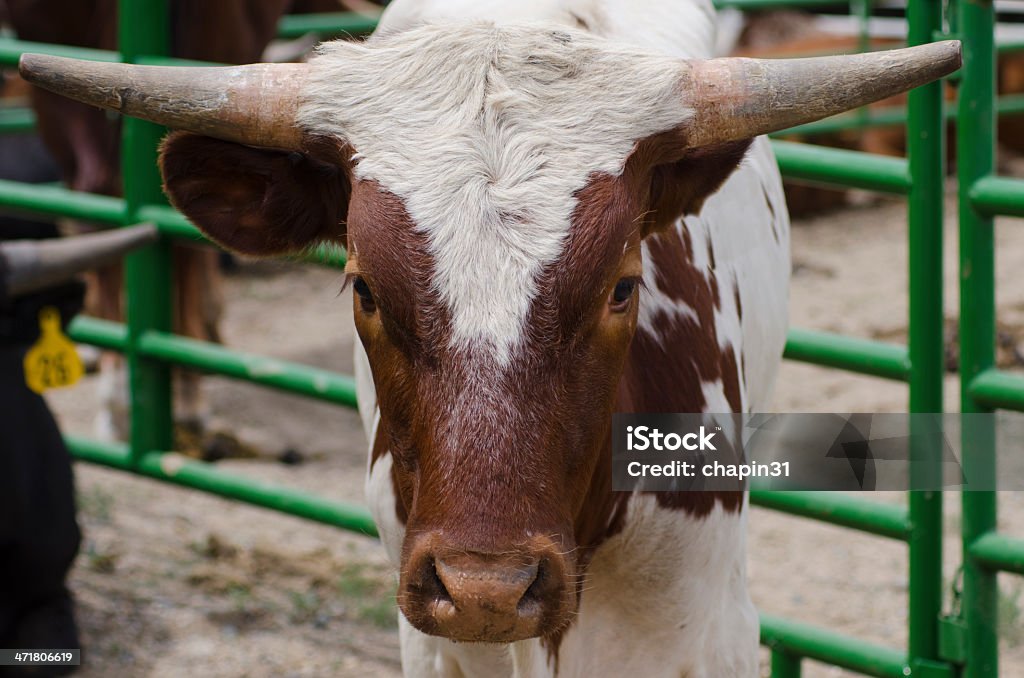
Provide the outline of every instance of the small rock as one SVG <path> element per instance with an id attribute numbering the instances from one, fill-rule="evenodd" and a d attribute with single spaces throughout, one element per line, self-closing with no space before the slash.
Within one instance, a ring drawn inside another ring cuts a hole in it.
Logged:
<path id="1" fill-rule="evenodd" d="M 278 461 L 283 464 L 289 466 L 297 466 L 304 463 L 305 459 L 304 455 L 290 446 L 281 452 L 278 457 Z"/>

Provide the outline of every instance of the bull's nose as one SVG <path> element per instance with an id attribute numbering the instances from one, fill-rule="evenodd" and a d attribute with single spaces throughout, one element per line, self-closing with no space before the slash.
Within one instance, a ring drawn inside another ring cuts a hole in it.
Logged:
<path id="1" fill-rule="evenodd" d="M 475 625 L 472 618 L 476 617 L 479 623 L 498 623 L 503 622 L 516 626 L 528 626 L 538 621 L 540 602 L 530 588 L 537 579 L 539 567 L 537 563 L 493 563 L 492 559 L 471 554 L 462 554 L 435 559 L 435 571 L 442 587 L 434 613 L 440 623 L 469 623 Z"/>
<path id="2" fill-rule="evenodd" d="M 449 549 L 425 549 L 413 555 L 401 586 L 402 609 L 414 626 L 428 633 L 464 641 L 509 642 L 541 635 L 559 625 L 574 597 L 567 594 L 569 589 L 563 561 L 553 549 L 544 549 L 539 552 L 516 549 L 498 554 Z"/>

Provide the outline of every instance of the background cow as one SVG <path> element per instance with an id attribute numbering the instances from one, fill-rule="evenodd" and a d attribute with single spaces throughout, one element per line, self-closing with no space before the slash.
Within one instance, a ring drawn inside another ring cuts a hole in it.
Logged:
<path id="1" fill-rule="evenodd" d="M 246 254 L 271 255 L 326 241 L 346 243 L 361 347 L 357 356 L 360 406 L 371 439 L 369 497 L 386 549 L 399 571 L 404 669 L 411 675 L 636 675 L 756 676 L 758 620 L 745 585 L 745 499 L 742 486 L 718 493 L 617 494 L 610 491 L 611 412 L 745 412 L 765 406 L 785 342 L 789 228 L 778 171 L 763 134 L 840 112 L 942 76 L 959 64 L 959 44 L 949 42 L 902 52 L 798 62 L 713 60 L 714 12 L 710 1 L 636 6 L 633 2 L 521 3 L 393 2 L 376 39 L 366 44 L 332 42 L 308 65 L 266 65 L 203 73 L 25 56 L 21 71 L 31 81 L 98 104 L 116 87 L 118 110 L 182 129 L 163 144 L 161 166 L 171 201 L 215 240 Z"/>
<path id="2" fill-rule="evenodd" d="M 170 0 L 171 52 L 173 56 L 222 63 L 247 63 L 257 61 L 276 33 L 279 18 L 287 12 L 325 12 L 349 9 L 341 0 Z M 31 101 L 37 116 L 39 134 L 57 161 L 65 184 L 76 190 L 109 195 L 120 195 L 120 122 L 99 109 L 33 88 Z M 117 0 L 6 0 L 6 16 L 20 39 L 111 50 L 116 49 Z M 220 341 L 218 325 L 223 303 L 217 255 L 212 249 L 177 244 L 174 251 L 175 310 L 174 321 L 176 332 L 206 341 Z M 105 438 L 125 438 L 127 433 L 126 388 L 117 355 L 107 353 L 100 388 L 104 405 L 97 423 L 100 435 Z M 176 393 L 176 420 L 185 425 L 186 438 L 179 437 L 178 446 L 195 441 L 193 434 L 201 432 L 205 413 L 197 374 L 182 370 Z M 112 320 L 120 320 L 122 268 L 118 265 L 97 272 L 87 305 L 93 315 Z M 368 10 L 374 3 L 358 2 L 358 9 Z"/>

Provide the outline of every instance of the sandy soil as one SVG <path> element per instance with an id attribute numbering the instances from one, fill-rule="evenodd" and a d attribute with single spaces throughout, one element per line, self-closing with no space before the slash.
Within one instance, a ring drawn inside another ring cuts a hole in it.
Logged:
<path id="1" fill-rule="evenodd" d="M 87 657 L 82 676 L 181 676 L 391 676 L 400 674 L 392 581 L 377 543 L 326 527 L 81 463 L 77 468 L 80 517 L 86 539 L 71 577 Z M 907 559 L 904 545 L 755 508 L 750 521 L 750 580 L 755 601 L 762 609 L 893 647 L 905 646 Z M 905 206 L 887 201 L 800 223 L 794 230 L 793 325 L 903 341 L 906 333 L 906 267 Z M 261 452 L 255 459 L 219 462 L 233 471 L 351 502 L 362 502 L 364 445 L 357 417 L 352 412 L 212 377 L 205 384 L 215 422 Z M 348 294 L 339 296 L 340 275 L 332 271 L 263 262 L 229 279 L 225 339 L 232 347 L 350 372 L 352 335 Z M 900 411 L 906 409 L 906 386 L 788 362 L 780 375 L 775 402 L 776 411 Z M 1024 232 L 1018 225 L 998 229 L 1000 319 L 1019 342 L 1024 338 Z M 1003 676 L 1024 676 L 1024 623 L 1021 618 L 1021 583 L 1009 578 L 1004 581 Z M 95 408 L 93 378 L 73 388 L 49 397 L 67 431 L 89 435 Z M 958 562 L 959 495 L 948 494 L 945 567 L 948 591 Z M 1024 537 L 1024 493 L 1005 493 L 1000 499 L 1000 527 Z M 952 216 L 947 222 L 947 316 L 956 309 L 956 239 Z M 281 451 L 290 448 L 302 454 L 306 463 L 288 467 L 274 460 Z M 844 676 L 844 671 L 807 663 L 806 676 Z M 957 408 L 957 381 L 947 376 L 948 408 Z M 881 501 L 904 501 L 903 495 L 884 495 Z"/>

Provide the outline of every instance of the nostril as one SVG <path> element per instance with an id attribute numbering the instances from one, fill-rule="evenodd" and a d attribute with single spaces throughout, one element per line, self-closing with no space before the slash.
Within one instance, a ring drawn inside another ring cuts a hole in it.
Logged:
<path id="1" fill-rule="evenodd" d="M 542 606 L 542 597 L 546 588 L 546 582 L 549 577 L 548 568 L 546 561 L 542 559 L 537 565 L 535 577 L 523 594 L 517 605 L 517 612 L 522 616 L 530 616 L 540 614 Z"/>
<path id="2" fill-rule="evenodd" d="M 436 559 L 428 556 L 417 571 L 418 576 L 410 579 L 409 588 L 410 592 L 420 599 L 434 603 L 444 602 L 452 605 L 452 597 L 438 572 Z"/>
<path id="3" fill-rule="evenodd" d="M 429 607 L 435 620 L 440 621 L 449 620 L 458 614 L 458 610 L 452 597 L 437 570 L 437 560 L 432 558 L 427 566 L 424 581 L 424 592 L 427 597 Z"/>
<path id="4" fill-rule="evenodd" d="M 432 599 L 438 602 L 443 602 L 452 603 L 452 599 L 450 594 L 444 583 L 438 573 L 436 560 L 432 558 L 424 569 L 423 586 L 423 593 Z"/>

